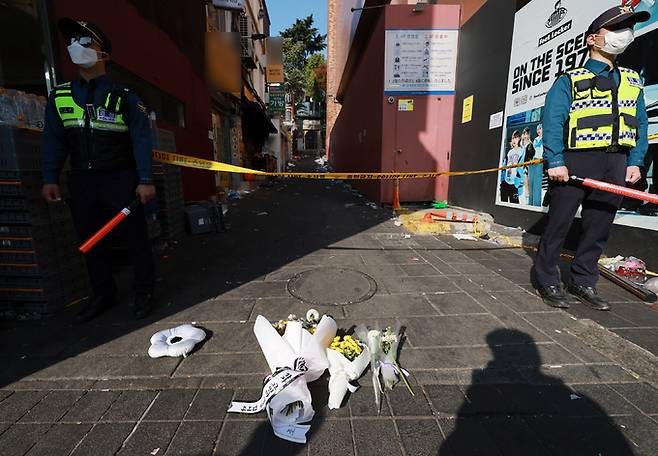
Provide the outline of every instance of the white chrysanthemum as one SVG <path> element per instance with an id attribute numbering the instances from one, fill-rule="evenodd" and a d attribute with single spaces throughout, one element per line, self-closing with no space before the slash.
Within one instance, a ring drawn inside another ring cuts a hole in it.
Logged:
<path id="1" fill-rule="evenodd" d="M 319 313 L 317 310 L 313 309 L 309 309 L 306 314 L 306 320 L 309 322 L 314 323 L 319 321 L 320 317 Z"/>

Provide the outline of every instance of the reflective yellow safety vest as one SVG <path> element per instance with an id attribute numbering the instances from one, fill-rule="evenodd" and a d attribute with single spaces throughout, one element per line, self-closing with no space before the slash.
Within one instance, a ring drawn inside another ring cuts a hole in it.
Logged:
<path id="1" fill-rule="evenodd" d="M 117 96 L 116 92 L 110 91 L 107 95 L 105 102 L 102 106 L 95 108 L 93 112 L 89 117 L 89 128 L 100 131 L 123 132 L 128 132 L 128 127 L 124 121 L 121 109 L 123 101 L 123 97 Z M 57 110 L 65 128 L 85 128 L 86 117 L 85 116 L 85 109 L 74 101 L 70 82 L 58 86 L 54 89 L 55 103 Z"/>
<path id="2" fill-rule="evenodd" d="M 56 87 L 54 91 L 54 100 L 56 108 L 65 130 L 65 146 L 71 158 L 71 165 L 73 170 L 109 170 L 134 169 L 135 165 L 129 128 L 124 119 L 124 105 L 130 92 L 126 89 L 118 88 L 108 91 L 103 104 L 97 107 L 92 105 L 81 106 L 76 103 L 73 97 L 71 84 L 67 83 Z"/>
<path id="3" fill-rule="evenodd" d="M 620 75 L 620 84 L 616 88 L 612 78 L 603 78 L 585 68 L 579 68 L 566 72 L 571 81 L 572 89 L 572 103 L 567 127 L 565 127 L 565 142 L 567 149 L 576 150 L 599 149 L 615 146 L 631 148 L 635 147 L 638 134 L 639 123 L 637 117 L 637 104 L 643 87 L 639 74 L 633 70 L 619 67 Z"/>

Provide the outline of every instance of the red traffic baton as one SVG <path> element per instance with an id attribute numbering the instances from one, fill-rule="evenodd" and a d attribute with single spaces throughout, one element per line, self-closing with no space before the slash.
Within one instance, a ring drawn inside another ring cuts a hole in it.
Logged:
<path id="1" fill-rule="evenodd" d="M 575 182 L 577 182 L 584 186 L 603 191 L 652 203 L 658 204 L 658 195 L 627 188 L 622 186 L 612 184 L 588 178 L 582 178 L 575 176 L 571 176 L 570 179 Z"/>
<path id="2" fill-rule="evenodd" d="M 137 198 L 127 207 L 123 209 L 95 234 L 79 247 L 79 251 L 85 254 L 90 250 L 126 218 L 135 210 L 137 209 L 140 203 L 140 199 Z"/>

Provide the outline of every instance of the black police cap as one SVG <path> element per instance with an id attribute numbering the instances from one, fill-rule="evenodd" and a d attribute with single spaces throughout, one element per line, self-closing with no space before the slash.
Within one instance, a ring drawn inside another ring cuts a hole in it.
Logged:
<path id="1" fill-rule="evenodd" d="M 607 10 L 594 20 L 587 30 L 587 34 L 596 34 L 596 32 L 602 28 L 610 29 L 622 23 L 626 23 L 632 25 L 649 20 L 651 16 L 649 12 L 646 11 L 636 12 L 629 6 L 621 6 L 619 7 L 614 7 Z"/>
<path id="2" fill-rule="evenodd" d="M 66 41 L 67 45 L 70 44 L 71 38 L 78 36 L 89 36 L 99 44 L 101 48 L 101 51 L 111 54 L 112 49 L 110 40 L 97 25 L 86 21 L 77 21 L 70 18 L 61 18 L 58 22 L 58 27 Z"/>

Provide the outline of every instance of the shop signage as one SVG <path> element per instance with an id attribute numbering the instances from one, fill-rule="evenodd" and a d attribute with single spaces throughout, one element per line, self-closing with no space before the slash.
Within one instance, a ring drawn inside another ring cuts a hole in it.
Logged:
<path id="1" fill-rule="evenodd" d="M 267 70 L 267 83 L 284 83 L 284 72 L 282 64 L 268 64 L 266 68 Z"/>
<path id="2" fill-rule="evenodd" d="M 490 115 L 489 129 L 491 130 L 502 127 L 503 123 L 503 111 Z"/>
<path id="3" fill-rule="evenodd" d="M 212 3 L 215 7 L 224 9 L 239 10 L 244 10 L 244 0 L 213 0 Z"/>
<path id="4" fill-rule="evenodd" d="M 458 42 L 458 30 L 437 30 L 430 29 L 426 30 L 386 30 L 385 73 L 385 94 L 453 94 L 455 90 L 455 84 Z"/>
<path id="5" fill-rule="evenodd" d="M 281 88 L 270 87 L 269 96 L 268 111 L 271 116 L 281 116 L 285 115 L 286 109 L 286 98 L 285 91 Z"/>
<path id="6" fill-rule="evenodd" d="M 506 102 L 502 126 L 502 137 L 500 153 L 500 165 L 509 164 L 543 157 L 543 118 L 546 95 L 557 77 L 565 71 L 583 66 L 589 57 L 585 31 L 593 19 L 607 9 L 621 4 L 621 0 L 561 0 L 557 2 L 542 0 L 533 0 L 516 13 L 512 43 Z M 644 77 L 644 94 L 647 107 L 658 102 L 658 60 L 654 58 L 652 43 L 658 42 L 658 6 L 655 1 L 638 1 L 637 11 L 650 11 L 652 19 L 635 27 L 636 39 L 631 48 L 618 58 L 619 65 L 639 70 Z M 546 179 L 541 164 L 524 169 L 501 171 L 495 203 L 500 205 L 535 211 L 547 211 L 543 205 L 547 189 Z M 639 215 L 635 212 L 621 212 L 615 223 L 649 229 L 658 230 L 658 218 Z M 658 145 L 658 117 L 649 111 L 649 141 Z M 491 127 L 497 124 L 492 117 Z"/>

